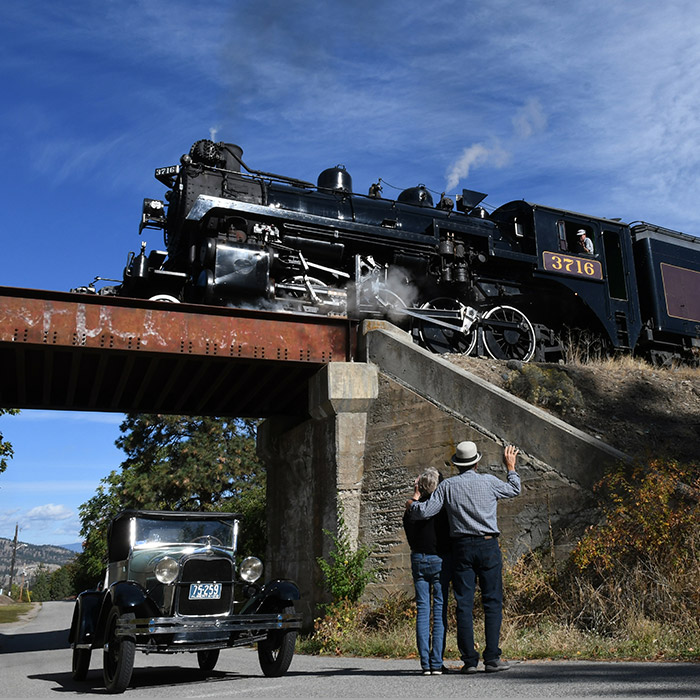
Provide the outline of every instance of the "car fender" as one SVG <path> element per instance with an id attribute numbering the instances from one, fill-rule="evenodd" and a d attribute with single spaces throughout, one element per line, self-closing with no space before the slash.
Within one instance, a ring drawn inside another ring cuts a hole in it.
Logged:
<path id="1" fill-rule="evenodd" d="M 79 594 L 76 600 L 71 627 L 69 634 L 69 644 L 92 644 L 95 637 L 101 606 L 105 595 L 103 591 L 93 590 L 89 590 Z"/>
<path id="2" fill-rule="evenodd" d="M 121 615 L 128 613 L 134 613 L 137 618 L 159 616 L 160 614 L 157 608 L 149 598 L 147 592 L 138 584 L 132 581 L 118 581 L 110 586 L 105 593 L 99 617 L 99 643 L 102 643 L 109 613 L 113 607 L 117 607 Z"/>
<path id="3" fill-rule="evenodd" d="M 241 614 L 246 614 L 260 612 L 277 611 L 284 607 L 286 603 L 300 599 L 300 594 L 299 589 L 296 583 L 287 579 L 278 579 L 265 583 L 262 587 L 242 608 Z"/>
<path id="4" fill-rule="evenodd" d="M 147 595 L 143 588 L 138 584 L 132 581 L 120 581 L 111 585 L 108 590 L 107 599 L 112 606 L 117 606 L 122 613 L 133 609 L 144 603 L 147 599 Z"/>

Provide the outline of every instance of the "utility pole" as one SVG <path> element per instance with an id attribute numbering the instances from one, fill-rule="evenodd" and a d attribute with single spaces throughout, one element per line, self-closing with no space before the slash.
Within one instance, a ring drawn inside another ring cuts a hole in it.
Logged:
<path id="1" fill-rule="evenodd" d="M 12 554 L 10 571 L 10 575 L 8 595 L 11 597 L 12 595 L 12 588 L 15 568 L 16 556 L 18 541 L 18 523 L 16 523 L 14 537 Z"/>

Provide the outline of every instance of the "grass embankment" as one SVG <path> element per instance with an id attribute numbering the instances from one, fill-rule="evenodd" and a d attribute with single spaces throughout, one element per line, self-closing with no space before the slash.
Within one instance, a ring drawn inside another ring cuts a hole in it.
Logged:
<path id="1" fill-rule="evenodd" d="M 605 602 L 610 629 L 595 630 L 595 606 L 600 609 L 601 593 L 590 590 L 590 595 L 598 598 L 586 620 L 586 606 L 583 601 L 576 620 L 572 609 L 567 613 L 560 607 L 547 613 L 514 614 L 506 608 L 501 635 L 501 646 L 505 659 L 657 660 L 700 662 L 700 624 L 689 610 L 667 620 L 650 619 L 637 605 L 626 611 L 611 601 Z M 316 621 L 314 632 L 297 640 L 298 653 L 393 658 L 416 658 L 415 627 L 415 604 L 410 596 L 397 596 L 391 599 L 364 604 L 338 605 L 323 618 Z M 455 634 L 456 625 L 454 604 L 451 600 L 445 660 L 461 664 Z M 478 601 L 475 610 L 475 638 L 478 646 L 483 643 L 483 622 Z"/>
<path id="2" fill-rule="evenodd" d="M 30 603 L 20 603 L 16 604 L 0 605 L 0 624 L 16 622 L 24 615 L 29 612 L 32 606 Z"/>

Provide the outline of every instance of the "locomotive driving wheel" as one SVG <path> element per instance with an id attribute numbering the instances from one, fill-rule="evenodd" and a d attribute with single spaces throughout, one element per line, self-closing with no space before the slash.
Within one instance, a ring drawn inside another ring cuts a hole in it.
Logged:
<path id="1" fill-rule="evenodd" d="M 489 310 L 483 317 L 483 331 L 484 343 L 487 353 L 494 359 L 513 359 L 527 362 L 533 357 L 536 346 L 536 336 L 533 326 L 523 312 L 511 306 L 498 306 Z"/>
<path id="2" fill-rule="evenodd" d="M 419 320 L 416 324 L 421 345 L 432 352 L 438 354 L 453 353 L 467 355 L 472 354 L 478 337 L 474 326 L 466 334 L 457 327 L 451 329 L 433 324 L 428 320 Z M 422 309 L 430 309 L 462 312 L 465 307 L 458 300 L 449 298 L 437 298 L 422 305 Z"/>

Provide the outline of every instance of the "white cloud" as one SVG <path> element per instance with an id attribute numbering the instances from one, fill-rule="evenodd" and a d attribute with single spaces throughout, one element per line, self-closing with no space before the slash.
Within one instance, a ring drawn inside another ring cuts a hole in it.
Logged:
<path id="1" fill-rule="evenodd" d="M 47 541 L 47 538 L 52 539 L 52 543 L 57 543 L 75 540 L 76 534 L 80 529 L 80 523 L 77 513 L 64 505 L 50 504 L 36 506 L 28 510 L 18 509 L 11 509 L 0 511 L 0 535 L 10 539 L 14 537 L 14 529 L 17 524 L 19 531 L 18 540 L 38 544 Z M 52 537 L 58 535 L 58 540 Z"/>
<path id="2" fill-rule="evenodd" d="M 24 510 L 20 509 L 0 511 L 0 535 L 10 539 L 14 537 L 14 529 L 17 524 L 19 531 L 18 537 L 20 541 L 38 544 L 62 544 L 77 541 L 81 525 L 78 515 L 75 511 L 62 504 L 49 503 Z"/>
<path id="3" fill-rule="evenodd" d="M 50 503 L 43 505 L 34 507 L 27 512 L 24 517 L 27 521 L 64 520 L 74 517 L 74 512 L 70 509 L 63 505 L 58 505 Z"/>
<path id="4" fill-rule="evenodd" d="M 519 109 L 512 120 L 515 136 L 520 139 L 527 139 L 544 130 L 547 124 L 547 117 L 539 99 L 535 98 L 530 98 L 523 107 Z"/>

